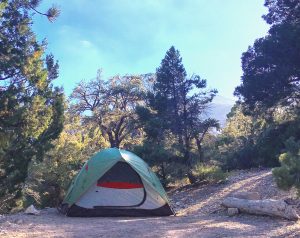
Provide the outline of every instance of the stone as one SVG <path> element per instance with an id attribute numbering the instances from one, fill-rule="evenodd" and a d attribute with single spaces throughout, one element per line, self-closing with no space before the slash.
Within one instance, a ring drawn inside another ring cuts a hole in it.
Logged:
<path id="1" fill-rule="evenodd" d="M 30 205 L 25 211 L 24 213 L 26 214 L 33 215 L 40 215 L 40 211 L 35 208 L 34 205 Z"/>
<path id="2" fill-rule="evenodd" d="M 5 226 L 9 227 L 13 224 L 11 222 L 7 221 L 6 221 L 2 224 Z"/>
<path id="3" fill-rule="evenodd" d="M 233 216 L 239 214 L 239 212 L 238 208 L 229 208 L 228 207 L 227 212 L 229 216 Z"/>

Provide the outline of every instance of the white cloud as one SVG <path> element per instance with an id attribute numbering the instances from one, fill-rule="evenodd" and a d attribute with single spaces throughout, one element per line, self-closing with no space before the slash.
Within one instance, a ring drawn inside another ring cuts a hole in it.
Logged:
<path id="1" fill-rule="evenodd" d="M 81 45 L 84 47 L 88 48 L 92 47 L 93 44 L 89 41 L 87 40 L 80 40 Z"/>

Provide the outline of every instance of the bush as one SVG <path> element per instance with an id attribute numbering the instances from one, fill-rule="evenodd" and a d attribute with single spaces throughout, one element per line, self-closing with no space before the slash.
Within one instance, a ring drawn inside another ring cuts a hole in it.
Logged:
<path id="1" fill-rule="evenodd" d="M 285 144 L 286 146 L 286 152 L 282 154 L 279 156 L 279 160 L 281 164 L 281 167 L 275 168 L 272 170 L 276 182 L 279 187 L 285 190 L 287 190 L 293 187 L 297 188 L 298 195 L 300 198 L 300 140 L 296 141 L 294 137 L 292 137 L 287 140 Z"/>
<path id="2" fill-rule="evenodd" d="M 23 189 L 24 203 L 23 207 L 27 207 L 32 204 L 41 208 L 46 207 L 55 207 L 60 204 L 63 199 L 68 188 L 73 178 L 77 173 L 80 169 L 83 162 L 79 160 L 75 161 L 68 160 L 66 155 L 66 160 L 58 161 L 54 159 L 47 159 L 41 162 L 34 161 L 30 164 L 28 174 Z"/>
<path id="3" fill-rule="evenodd" d="M 149 142 L 145 142 L 141 145 L 136 146 L 133 148 L 133 152 L 144 160 L 148 163 L 150 167 L 154 168 L 154 169 L 160 180 L 162 184 L 166 187 L 169 182 L 174 182 L 173 176 L 179 177 L 174 171 L 181 173 L 179 168 L 180 166 L 180 158 L 178 155 L 178 150 L 167 146 L 162 143 L 160 144 L 154 143 L 147 141 Z"/>
<path id="4" fill-rule="evenodd" d="M 167 164 L 166 168 L 166 172 L 167 176 L 166 178 L 167 186 L 176 186 L 174 187 L 182 186 L 188 184 L 187 175 L 188 171 L 188 167 L 184 164 L 179 162 L 171 162 Z"/>
<path id="5" fill-rule="evenodd" d="M 215 165 L 211 165 L 207 164 L 199 163 L 192 169 L 192 174 L 198 183 L 216 183 L 220 182 L 225 181 L 227 177 L 227 173 L 224 172 L 219 166 Z"/>
<path id="6" fill-rule="evenodd" d="M 33 158 L 28 170 L 28 175 L 25 181 L 22 192 L 23 202 L 23 206 L 26 207 L 32 204 L 38 207 L 55 207 L 62 201 L 69 186 L 72 180 L 81 168 L 85 161 L 89 159 L 91 155 L 98 151 L 98 150 L 107 146 L 103 138 L 98 130 L 93 129 L 91 125 L 82 126 L 79 118 L 68 116 L 68 120 L 63 131 L 58 139 L 53 142 L 53 148 L 46 153 L 43 158 Z"/>
<path id="7" fill-rule="evenodd" d="M 257 164 L 261 166 L 272 167 L 276 167 L 280 166 L 280 161 L 278 160 L 279 156 L 286 147 L 286 142 L 290 137 L 294 137 L 296 140 L 300 140 L 300 124 L 298 119 L 293 121 L 289 121 L 283 122 L 279 124 L 271 125 L 267 128 L 258 136 L 255 148 L 254 148 L 257 152 Z"/>

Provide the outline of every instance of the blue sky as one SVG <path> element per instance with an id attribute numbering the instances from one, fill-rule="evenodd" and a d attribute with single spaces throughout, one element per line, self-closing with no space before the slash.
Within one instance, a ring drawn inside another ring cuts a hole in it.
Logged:
<path id="1" fill-rule="evenodd" d="M 48 43 L 47 51 L 53 53 L 60 66 L 60 76 L 55 85 L 63 86 L 68 96 L 79 81 L 88 80 L 95 77 L 98 69 L 102 68 L 104 79 L 114 75 L 137 74 L 155 72 L 166 52 L 173 44 L 180 52 L 188 75 L 197 74 L 206 79 L 210 88 L 218 88 L 219 94 L 228 98 L 233 98 L 233 90 L 239 84 L 242 73 L 240 56 L 256 39 L 265 35 L 269 27 L 261 17 L 268 10 L 263 6 L 264 0 L 71 0 L 44 0 L 38 10 L 45 10 L 54 3 L 61 9 L 61 15 L 54 23 L 50 23 L 41 16 L 35 16 L 33 28 L 39 39 L 46 38 Z"/>

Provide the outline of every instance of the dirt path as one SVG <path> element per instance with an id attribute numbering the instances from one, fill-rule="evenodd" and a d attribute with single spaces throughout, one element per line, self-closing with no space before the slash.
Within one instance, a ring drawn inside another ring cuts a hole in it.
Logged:
<path id="1" fill-rule="evenodd" d="M 261 193 L 264 198 L 284 198 L 290 196 L 290 194 L 277 190 L 272 180 L 270 171 L 267 170 L 255 171 L 235 173 L 226 183 L 215 186 L 204 186 L 197 188 L 186 188 L 171 192 L 170 195 L 177 211 L 180 216 L 172 217 L 142 218 L 68 218 L 57 213 L 55 209 L 43 210 L 41 216 L 31 216 L 20 214 L 0 217 L 0 238 L 23 237 L 114 237 L 204 237 L 202 238 L 215 237 L 300 237 L 300 221 L 296 222 L 292 222 L 284 220 L 260 216 L 240 215 L 233 217 L 228 217 L 220 205 L 221 200 L 226 196 L 235 191 L 257 191 Z"/>

